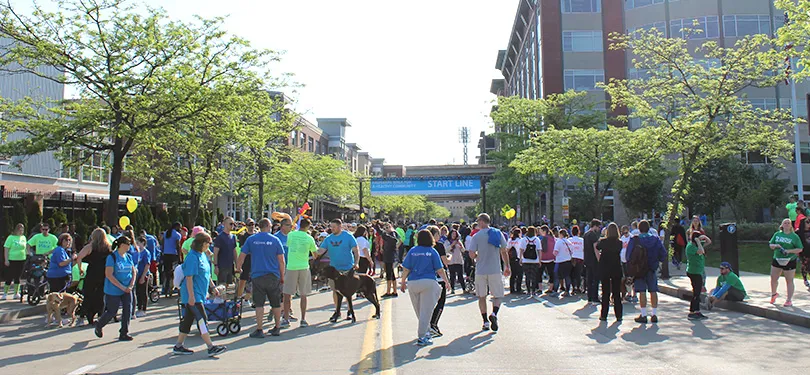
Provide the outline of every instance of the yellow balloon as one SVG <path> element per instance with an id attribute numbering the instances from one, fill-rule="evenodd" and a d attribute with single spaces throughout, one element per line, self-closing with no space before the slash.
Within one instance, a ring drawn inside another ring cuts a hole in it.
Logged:
<path id="1" fill-rule="evenodd" d="M 514 209 L 510 209 L 509 212 L 508 210 L 504 216 L 508 219 L 509 219 L 513 218 L 516 214 L 516 210 Z"/>
<path id="2" fill-rule="evenodd" d="M 360 216 L 361 219 L 365 219 L 366 216 L 365 213 L 361 213 Z"/>
<path id="3" fill-rule="evenodd" d="M 119 226 L 123 229 L 130 225 L 130 219 L 126 216 L 121 216 L 119 219 Z"/>
<path id="4" fill-rule="evenodd" d="M 138 207 L 138 203 L 136 199 L 132 198 L 130 198 L 127 200 L 126 207 L 129 213 L 133 213 L 137 208 Z"/>

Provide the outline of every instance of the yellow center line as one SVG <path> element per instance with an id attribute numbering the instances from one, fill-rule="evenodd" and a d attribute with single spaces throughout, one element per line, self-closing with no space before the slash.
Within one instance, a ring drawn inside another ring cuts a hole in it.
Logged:
<path id="1" fill-rule="evenodd" d="M 394 368 L 392 331 L 392 306 L 393 302 L 391 298 L 384 300 L 382 323 L 381 357 L 381 374 L 386 375 L 392 375 L 396 374 L 396 370 Z"/>
<path id="2" fill-rule="evenodd" d="M 358 374 L 370 374 L 374 373 L 375 363 L 376 358 L 375 351 L 377 344 L 377 334 L 379 330 L 380 320 L 372 318 L 376 311 L 376 309 L 371 305 L 365 333 L 363 344 L 361 348 L 360 363 L 358 367 Z M 386 287 L 385 281 L 377 287 L 378 296 L 382 295 L 385 291 Z M 381 305 L 381 313 L 384 317 L 391 313 L 388 308 L 383 309 Z"/>

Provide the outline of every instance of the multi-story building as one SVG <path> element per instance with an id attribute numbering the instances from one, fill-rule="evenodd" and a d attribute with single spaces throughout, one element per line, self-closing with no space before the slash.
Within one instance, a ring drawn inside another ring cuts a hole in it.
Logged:
<path id="1" fill-rule="evenodd" d="M 687 37 L 698 42 L 713 40 L 722 46 L 732 46 L 739 37 L 755 34 L 773 34 L 784 22 L 784 14 L 774 7 L 772 0 L 520 0 L 507 49 L 498 52 L 496 66 L 505 78 L 493 80 L 490 91 L 495 94 L 535 99 L 572 89 L 588 91 L 594 102 L 607 104 L 604 91 L 596 87 L 597 83 L 612 79 L 638 78 L 641 74 L 631 64 L 631 53 L 619 50 L 610 50 L 608 37 L 613 32 L 629 33 L 639 29 L 655 28 L 668 37 L 685 37 L 681 29 L 687 28 L 701 30 Z M 742 93 L 755 107 L 770 109 L 791 107 L 791 91 L 783 84 L 774 88 L 751 88 Z M 810 176 L 810 138 L 806 124 L 802 124 L 800 130 L 803 175 Z M 798 83 L 798 116 L 807 117 L 807 102 L 804 95 L 810 90 L 810 83 Z M 796 165 L 787 160 L 785 174 L 789 175 L 796 191 Z M 756 155 L 747 155 L 747 162 L 754 164 L 767 163 L 765 159 Z M 616 221 L 626 220 L 623 209 L 615 209 Z M 611 206 L 620 207 L 620 200 L 611 194 L 608 202 Z M 627 108 L 620 108 L 609 115 L 627 114 Z M 563 192 L 556 195 L 555 207 L 559 208 Z M 628 125 L 631 129 L 640 126 L 639 121 L 631 121 Z M 810 186 L 805 186 L 805 200 L 810 199 Z"/>
<path id="2" fill-rule="evenodd" d="M 364 176 L 370 176 L 372 169 L 372 158 L 370 157 L 368 152 L 360 152 L 358 155 L 358 169 L 357 174 Z"/>

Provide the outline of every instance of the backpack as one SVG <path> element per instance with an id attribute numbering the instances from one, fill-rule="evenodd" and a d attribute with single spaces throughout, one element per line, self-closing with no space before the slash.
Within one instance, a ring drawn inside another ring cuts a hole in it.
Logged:
<path id="1" fill-rule="evenodd" d="M 517 251 L 514 246 L 509 249 L 509 253 L 508 253 L 510 261 L 511 260 L 517 260 L 518 256 Z"/>
<path id="2" fill-rule="evenodd" d="M 627 263 L 628 267 L 628 275 L 635 278 L 645 278 L 649 270 L 647 249 L 641 244 L 641 241 L 636 241 L 632 250 L 630 258 Z"/>
<path id="3" fill-rule="evenodd" d="M 537 247 L 533 240 L 529 241 L 527 241 L 526 248 L 523 254 L 523 258 L 531 260 L 536 260 L 538 255 L 537 252 Z"/>

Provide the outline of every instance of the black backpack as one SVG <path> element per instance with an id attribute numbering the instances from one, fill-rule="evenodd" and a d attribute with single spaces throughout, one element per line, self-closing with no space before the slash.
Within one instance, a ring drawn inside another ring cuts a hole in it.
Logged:
<path id="1" fill-rule="evenodd" d="M 649 271 L 649 269 L 647 249 L 641 244 L 641 241 L 636 241 L 632 250 L 630 259 L 628 261 L 628 275 L 635 278 L 645 278 Z"/>
<path id="2" fill-rule="evenodd" d="M 517 251 L 515 248 L 516 247 L 511 247 L 508 254 L 510 260 L 517 260 L 518 256 Z"/>
<path id="3" fill-rule="evenodd" d="M 534 241 L 527 241 L 526 249 L 525 249 L 523 254 L 523 258 L 531 260 L 533 260 L 537 259 L 538 254 L 537 253 L 537 247 Z"/>

